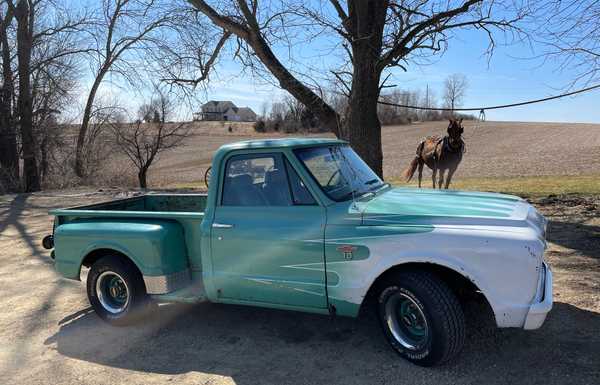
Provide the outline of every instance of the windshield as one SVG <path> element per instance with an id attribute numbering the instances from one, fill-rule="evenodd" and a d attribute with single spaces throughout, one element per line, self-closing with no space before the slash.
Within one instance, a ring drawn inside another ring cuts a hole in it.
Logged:
<path id="1" fill-rule="evenodd" d="M 333 146 L 329 147 L 316 147 L 299 149 L 295 150 L 297 156 L 309 171 L 325 193 L 332 199 L 336 201 L 342 201 L 357 197 L 366 193 L 380 188 L 384 183 L 354 151 L 348 146 Z"/>

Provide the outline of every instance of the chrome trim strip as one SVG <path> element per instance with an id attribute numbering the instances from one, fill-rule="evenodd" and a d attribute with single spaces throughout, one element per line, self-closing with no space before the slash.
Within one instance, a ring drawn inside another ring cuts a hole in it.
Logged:
<path id="1" fill-rule="evenodd" d="M 235 227 L 231 224 L 225 224 L 217 223 L 213 223 L 212 226 L 214 228 L 232 228 Z"/>
<path id="2" fill-rule="evenodd" d="M 191 274 L 189 269 L 187 269 L 168 275 L 154 276 L 142 276 L 146 287 L 147 294 L 164 294 L 172 292 L 181 288 L 189 284 L 191 280 Z"/>

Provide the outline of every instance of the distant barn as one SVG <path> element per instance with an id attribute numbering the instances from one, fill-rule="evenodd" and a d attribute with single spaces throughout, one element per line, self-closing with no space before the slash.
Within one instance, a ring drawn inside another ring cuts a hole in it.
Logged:
<path id="1" fill-rule="evenodd" d="M 232 101 L 209 101 L 201 106 L 201 111 L 197 113 L 194 113 L 194 120 L 215 121 L 247 121 L 249 122 L 256 121 L 257 115 L 250 107 L 237 107 Z"/>

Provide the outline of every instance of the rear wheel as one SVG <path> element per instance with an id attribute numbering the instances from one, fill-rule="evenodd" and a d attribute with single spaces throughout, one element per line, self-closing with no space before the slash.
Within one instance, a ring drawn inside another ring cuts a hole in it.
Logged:
<path id="1" fill-rule="evenodd" d="M 154 306 L 148 297 L 142 277 L 135 265 L 129 261 L 118 256 L 107 256 L 100 259 L 92 265 L 87 280 L 87 292 L 90 303 L 100 318 L 111 324 L 120 326 L 134 323 L 151 310 Z"/>
<path id="2" fill-rule="evenodd" d="M 458 354 L 464 345 L 465 331 L 465 320 L 460 304 L 455 296 L 445 283 L 434 275 L 426 272 L 410 271 L 397 273 L 382 285 L 377 304 L 379 317 L 384 334 L 391 345 L 401 356 L 418 365 L 425 366 L 433 366 L 449 360 Z"/>

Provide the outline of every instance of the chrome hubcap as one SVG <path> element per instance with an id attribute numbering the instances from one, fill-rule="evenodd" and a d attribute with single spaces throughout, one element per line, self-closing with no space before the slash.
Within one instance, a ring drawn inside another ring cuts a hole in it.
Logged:
<path id="1" fill-rule="evenodd" d="M 429 331 L 426 318 L 418 304 L 409 296 L 401 292 L 397 292 L 389 297 L 385 305 L 385 320 L 391 333 L 394 337 L 404 348 L 412 350 L 418 350 L 426 343 L 429 335 Z"/>
<path id="2" fill-rule="evenodd" d="M 109 312 L 115 314 L 122 312 L 128 305 L 130 298 L 129 290 L 125 281 L 119 274 L 110 271 L 106 271 L 99 276 L 96 282 L 96 293 L 99 301 L 103 308 Z"/>

